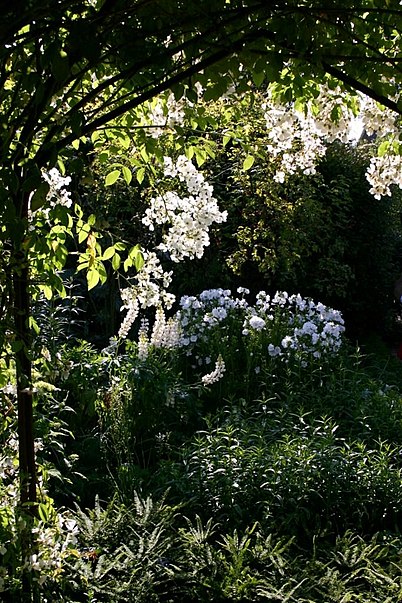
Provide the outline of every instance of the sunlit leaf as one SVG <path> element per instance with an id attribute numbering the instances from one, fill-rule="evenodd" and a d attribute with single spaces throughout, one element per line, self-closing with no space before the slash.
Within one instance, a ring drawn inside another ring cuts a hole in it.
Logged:
<path id="1" fill-rule="evenodd" d="M 108 173 L 105 179 L 105 184 L 106 186 L 110 186 L 114 184 L 117 181 L 121 174 L 121 170 L 117 169 L 114 170 Z"/>

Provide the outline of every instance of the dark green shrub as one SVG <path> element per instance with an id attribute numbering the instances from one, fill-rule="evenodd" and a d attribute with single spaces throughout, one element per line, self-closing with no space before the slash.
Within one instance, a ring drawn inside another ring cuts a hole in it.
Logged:
<path id="1" fill-rule="evenodd" d="M 336 434 L 337 426 L 329 420 L 315 420 L 286 413 L 271 413 L 267 409 L 248 419 L 239 415 L 226 424 L 198 434 L 182 453 L 182 461 L 165 466 L 156 481 L 172 487 L 172 496 L 191 501 L 191 509 L 205 517 L 210 515 L 228 527 L 244 526 L 252 517 L 272 530 L 289 535 L 296 535 L 301 542 L 310 541 L 313 535 L 321 533 L 336 534 L 353 527 L 366 534 L 383 529 L 393 529 L 401 519 L 402 491 L 399 458 L 401 450 L 385 444 L 369 447 L 360 442 L 349 442 Z"/>
<path id="2" fill-rule="evenodd" d="M 351 337 L 374 329 L 389 328 L 393 312 L 393 285 L 400 269 L 397 260 L 401 228 L 400 218 L 401 198 L 397 190 L 392 198 L 375 199 L 369 192 L 369 186 L 365 176 L 368 160 L 366 154 L 358 148 L 333 143 L 317 167 L 317 174 L 313 176 L 294 175 L 283 185 L 273 181 L 275 167 L 268 161 L 256 161 L 252 169 L 245 173 L 240 169 L 242 152 L 236 147 L 218 157 L 212 169 L 220 172 L 215 185 L 222 208 L 228 210 L 228 221 L 220 230 L 220 245 L 214 249 L 222 264 L 226 263 L 251 289 L 285 290 L 314 298 L 342 311 Z M 220 186 L 219 177 L 225 184 Z"/>

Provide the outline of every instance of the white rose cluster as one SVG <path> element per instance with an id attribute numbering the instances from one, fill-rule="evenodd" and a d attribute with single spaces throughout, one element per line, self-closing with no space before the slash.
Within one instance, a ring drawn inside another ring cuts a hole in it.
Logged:
<path id="1" fill-rule="evenodd" d="M 42 170 L 42 175 L 45 181 L 49 184 L 50 188 L 47 195 L 47 199 L 51 206 L 58 204 L 70 208 L 72 205 L 71 193 L 67 189 L 71 182 L 71 177 L 69 176 L 63 177 L 57 168 L 52 168 L 47 172 Z"/>
<path id="2" fill-rule="evenodd" d="M 36 549 L 34 553 L 26 557 L 23 561 L 23 567 L 33 573 L 32 579 L 41 585 L 50 580 L 57 580 L 62 576 L 65 560 L 73 554 L 77 543 L 78 526 L 73 518 L 55 512 L 49 515 L 49 520 L 45 523 L 40 520 L 32 530 L 35 535 Z M 21 530 L 25 528 L 25 522 L 17 510 L 19 503 L 18 439 L 16 433 L 11 432 L 3 444 L 0 456 L 0 506 L 3 511 L 2 518 L 2 540 L 0 544 L 0 592 L 6 592 L 15 579 L 15 574 L 11 571 L 11 562 L 3 563 L 3 558 L 10 550 L 15 551 L 18 546 Z M 41 497 L 47 494 L 42 475 L 38 480 Z M 44 443 L 40 440 L 35 440 L 35 451 L 42 449 Z"/>
<path id="3" fill-rule="evenodd" d="M 205 247 L 209 245 L 209 227 L 214 223 L 221 223 L 227 220 L 227 212 L 220 212 L 217 201 L 213 196 L 213 187 L 206 182 L 204 177 L 186 157 L 181 155 L 174 164 L 172 158 L 164 157 L 164 177 L 178 178 L 186 187 L 189 195 L 181 198 L 175 191 L 169 191 L 152 199 L 142 221 L 151 231 L 155 230 L 155 225 L 163 225 L 165 229 L 161 243 L 156 247 L 161 251 L 167 253 L 172 261 L 178 262 L 187 257 L 191 259 L 202 257 Z"/>
<path id="4" fill-rule="evenodd" d="M 170 93 L 167 98 L 165 103 L 160 99 L 150 105 L 150 111 L 147 117 L 147 122 L 151 124 L 150 135 L 154 138 L 158 138 L 163 134 L 165 129 L 174 127 L 176 125 L 182 125 L 185 119 L 184 102 L 182 101 L 177 101 L 172 93 Z"/>
<path id="5" fill-rule="evenodd" d="M 264 103 L 266 125 L 268 130 L 268 137 L 271 141 L 266 147 L 272 157 L 279 160 L 279 166 L 274 178 L 278 182 L 284 182 L 285 176 L 301 171 L 305 174 L 315 174 L 317 159 L 325 154 L 325 145 L 312 117 L 273 102 Z"/>
<path id="6" fill-rule="evenodd" d="M 214 223 L 220 223 L 226 220 L 228 212 L 220 212 L 217 201 L 213 196 L 213 188 L 206 182 L 204 177 L 185 156 L 180 156 L 175 163 L 168 157 L 164 157 L 164 177 L 177 178 L 188 190 L 188 196 L 182 198 L 174 191 L 169 191 L 152 199 L 141 222 L 153 232 L 156 225 L 164 227 L 162 242 L 154 248 L 160 252 L 165 253 L 173 262 L 179 262 L 186 258 L 202 257 L 205 248 L 209 243 L 209 227 Z M 118 333 L 118 338 L 126 338 L 141 309 L 160 306 L 171 307 L 175 299 L 167 290 L 172 280 L 173 271 L 165 272 L 155 251 L 143 251 L 144 264 L 136 275 L 135 284 L 121 291 L 122 309 L 128 311 Z"/>
<path id="7" fill-rule="evenodd" d="M 286 176 L 291 175 L 299 171 L 307 175 L 315 173 L 317 161 L 326 153 L 326 144 L 338 140 L 344 143 L 355 140 L 363 131 L 369 136 L 376 136 L 378 140 L 384 139 L 390 142 L 389 149 L 393 148 L 392 141 L 398 141 L 398 118 L 395 113 L 362 94 L 356 96 L 353 108 L 339 87 L 333 88 L 322 86 L 318 97 L 308 104 L 300 111 L 292 104 L 284 105 L 273 100 L 269 92 L 267 101 L 263 105 L 265 119 L 270 143 L 266 146 L 273 158 L 278 160 L 279 164 L 274 179 L 279 182 L 284 182 Z M 402 188 L 401 164 L 400 155 L 387 153 L 381 156 L 373 157 L 366 175 L 371 186 L 370 191 L 377 199 L 391 194 L 390 185 L 395 184 Z"/>
<path id="8" fill-rule="evenodd" d="M 372 157 L 370 160 L 370 164 L 366 173 L 366 177 L 370 185 L 371 185 L 370 192 L 376 199 L 381 199 L 382 196 L 391 196 L 391 185 L 396 185 L 402 190 L 402 155 L 390 155 L 386 154 L 382 156 Z"/>
<path id="9" fill-rule="evenodd" d="M 367 134 L 369 136 L 376 135 L 380 137 L 384 137 L 389 135 L 396 136 L 398 135 L 397 115 L 389 109 L 384 107 L 380 107 L 378 103 L 369 97 L 359 94 L 359 114 L 362 121 L 362 126 Z"/>

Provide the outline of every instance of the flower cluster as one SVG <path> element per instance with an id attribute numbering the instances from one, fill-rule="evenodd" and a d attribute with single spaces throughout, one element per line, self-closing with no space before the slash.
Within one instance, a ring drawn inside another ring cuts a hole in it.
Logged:
<path id="1" fill-rule="evenodd" d="M 266 146 L 273 158 L 277 159 L 279 163 L 274 179 L 279 182 L 283 182 L 286 176 L 300 171 L 306 174 L 314 174 L 316 170 L 316 162 L 326 153 L 326 144 L 338 140 L 344 143 L 354 140 L 357 133 L 365 132 L 369 136 L 387 139 L 391 142 L 397 139 L 398 132 L 397 115 L 362 94 L 357 95 L 352 103 L 344 94 L 339 87 L 333 89 L 326 86 L 322 86 L 318 97 L 304 106 L 302 111 L 292 105 L 284 105 L 273 100 L 269 93 L 263 107 L 270 143 Z M 371 186 L 370 192 L 378 199 L 385 195 L 390 195 L 390 184 L 402 185 L 399 155 L 387 155 L 373 158 L 367 173 L 367 178 Z"/>
<path id="2" fill-rule="evenodd" d="M 205 247 L 209 245 L 209 227 L 214 223 L 220 223 L 226 220 L 228 212 L 220 212 L 216 200 L 213 196 L 213 187 L 206 182 L 204 177 L 185 156 L 180 156 L 175 163 L 168 157 L 164 157 L 164 177 L 178 178 L 186 187 L 188 192 L 188 196 L 182 197 L 175 191 L 169 191 L 152 199 L 142 221 L 151 231 L 155 230 L 155 225 L 166 226 L 161 242 L 156 248 L 167 253 L 172 261 L 178 262 L 186 258 L 202 257 Z"/>
<path id="3" fill-rule="evenodd" d="M 267 342 L 267 351 L 269 356 L 289 357 L 291 353 L 300 357 L 309 354 L 318 359 L 323 353 L 336 353 L 340 348 L 344 331 L 344 322 L 340 312 L 309 299 L 302 298 L 299 294 L 290 296 L 285 292 L 278 292 L 272 297 L 263 291 L 257 293 L 255 306 L 249 305 L 244 298 L 233 298 L 229 290 L 214 289 L 204 291 L 198 296 L 184 296 L 180 301 L 181 309 L 175 314 L 181 325 L 181 346 L 191 350 L 198 342 L 206 343 L 210 340 L 212 330 L 223 332 L 223 328 L 231 319 L 233 324 L 239 324 L 243 338 L 262 334 Z"/>
<path id="4" fill-rule="evenodd" d="M 402 156 L 385 154 L 384 156 L 371 157 L 369 167 L 366 173 L 366 177 L 371 186 L 370 193 L 373 194 L 376 199 L 380 199 L 383 196 L 391 196 L 391 191 L 390 186 L 395 184 L 402 190 Z"/>
<path id="5" fill-rule="evenodd" d="M 164 132 L 164 128 L 171 128 L 177 125 L 182 125 L 185 118 L 184 103 L 181 101 L 177 101 L 172 93 L 170 93 L 165 102 L 160 98 L 155 102 L 151 104 L 150 112 L 147 119 L 151 126 L 150 133 L 153 138 L 159 138 Z"/>
<path id="6" fill-rule="evenodd" d="M 299 294 L 290 296 L 285 292 L 277 292 L 272 298 L 262 290 L 257 296 L 256 305 L 249 308 L 248 313 L 243 325 L 243 335 L 248 335 L 253 331 L 266 330 L 271 336 L 273 340 L 268 345 L 268 354 L 272 357 L 279 356 L 288 358 L 291 353 L 297 358 L 305 359 L 309 354 L 318 359 L 324 354 L 336 353 L 340 348 L 344 331 L 344 321 L 340 312 L 326 306 L 320 302 L 316 303 L 312 300 L 302 298 Z"/>
<path id="7" fill-rule="evenodd" d="M 398 132 L 397 121 L 397 115 L 389 109 L 380 106 L 377 102 L 370 98 L 361 94 L 358 97 L 360 101 L 359 106 L 359 114 L 362 121 L 362 126 L 368 136 L 376 135 L 380 137 L 389 136 L 387 135 L 397 136 Z"/>
<path id="8" fill-rule="evenodd" d="M 47 198 L 51 206 L 56 204 L 63 205 L 69 208 L 72 206 L 71 193 L 67 189 L 71 182 L 71 177 L 69 176 L 63 177 L 57 168 L 52 168 L 49 172 L 43 171 L 42 175 L 44 179 L 50 186 Z"/>
<path id="9" fill-rule="evenodd" d="M 272 157 L 279 160 L 279 167 L 274 177 L 276 181 L 283 182 L 286 176 L 301 171 L 306 174 L 314 174 L 316 170 L 316 164 L 319 158 L 325 154 L 325 146 L 314 121 L 311 116 L 288 108 L 279 104 L 266 102 L 264 106 L 266 123 L 268 131 L 268 137 L 271 142 L 266 147 Z"/>
<path id="10" fill-rule="evenodd" d="M 209 227 L 214 223 L 220 223 L 226 220 L 227 212 L 220 212 L 212 188 L 205 180 L 203 176 L 185 156 L 180 156 L 175 163 L 169 158 L 164 158 L 164 177 L 175 178 L 187 188 L 188 196 L 182 198 L 174 191 L 169 191 L 152 199 L 142 221 L 152 232 L 157 225 L 164 228 L 161 243 L 155 248 L 176 263 L 186 258 L 202 257 L 205 248 L 209 243 Z M 165 272 L 158 257 L 155 252 L 143 251 L 144 264 L 137 274 L 134 285 L 121 291 L 123 303 L 122 310 L 127 308 L 128 312 L 120 328 L 118 336 L 125 339 L 141 308 L 164 305 L 168 310 L 176 298 L 166 291 L 172 280 L 172 271 Z"/>
<path id="11" fill-rule="evenodd" d="M 208 331 L 220 325 L 226 319 L 234 314 L 237 309 L 243 309 L 247 307 L 247 301 L 243 298 L 232 298 L 231 291 L 218 288 L 203 291 L 198 297 L 194 296 L 183 296 L 180 301 L 180 310 L 175 314 L 181 326 L 181 346 L 191 349 L 197 341 L 202 341 L 207 342 L 209 337 Z"/>
<path id="12" fill-rule="evenodd" d="M 162 306 L 159 306 L 156 311 L 154 323 L 150 337 L 149 335 L 149 321 L 146 319 L 142 319 L 138 335 L 138 356 L 139 360 L 143 361 L 147 359 L 149 352 L 151 346 L 155 348 L 173 349 L 179 347 L 180 343 L 180 325 L 177 319 L 173 318 L 166 319 Z"/>
<path id="13" fill-rule="evenodd" d="M 191 368 L 197 372 L 211 363 L 211 357 L 218 357 L 215 370 L 201 377 L 202 384 L 211 384 L 221 379 L 228 366 L 235 366 L 240 362 L 256 375 L 275 358 L 286 364 L 294 360 L 302 367 L 337 353 L 342 345 L 342 337 L 345 330 L 341 313 L 318 302 L 295 295 L 289 295 L 285 292 L 278 292 L 272 297 L 263 291 L 258 292 L 255 305 L 249 305 L 244 296 L 249 293 L 247 289 L 237 289 L 238 297 L 233 297 L 230 290 L 218 288 L 205 290 L 197 296 L 183 296 L 180 301 L 180 308 L 173 317 L 167 321 L 162 311 L 158 310 L 150 341 L 146 333 L 146 345 L 181 351 L 183 357 L 191 357 Z M 142 348 L 144 334 L 140 333 L 138 349 Z"/>
<path id="14" fill-rule="evenodd" d="M 121 310 L 127 309 L 128 311 L 118 333 L 118 338 L 126 338 L 130 329 L 137 317 L 141 309 L 159 305 L 163 303 L 167 308 L 171 307 L 175 299 L 173 295 L 167 292 L 172 279 L 172 272 L 165 272 L 158 258 L 154 252 L 149 252 L 143 251 L 144 264 L 136 276 L 136 283 L 130 287 L 124 289 L 120 292 L 123 303 Z"/>
<path id="15" fill-rule="evenodd" d="M 220 380 L 225 372 L 226 369 L 225 364 L 221 355 L 219 355 L 216 362 L 215 369 L 211 373 L 207 374 L 202 377 L 202 381 L 203 385 L 210 385 Z"/>

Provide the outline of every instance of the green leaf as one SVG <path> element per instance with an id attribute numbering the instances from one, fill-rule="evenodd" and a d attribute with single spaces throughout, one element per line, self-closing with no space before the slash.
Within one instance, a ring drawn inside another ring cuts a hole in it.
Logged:
<path id="1" fill-rule="evenodd" d="M 140 151 L 140 153 L 145 162 L 149 162 L 149 155 L 146 148 L 144 147 L 142 147 Z"/>
<path id="2" fill-rule="evenodd" d="M 245 159 L 243 163 L 243 169 L 246 171 L 250 169 L 253 165 L 255 160 L 254 156 L 250 155 L 248 155 Z"/>
<path id="3" fill-rule="evenodd" d="M 78 242 L 81 243 L 85 241 L 87 239 L 91 229 L 90 230 L 90 226 L 88 224 L 84 224 L 80 231 L 78 233 Z"/>
<path id="4" fill-rule="evenodd" d="M 90 290 L 94 288 L 99 282 L 100 278 L 99 272 L 95 269 L 92 269 L 87 272 L 87 278 L 88 290 Z"/>
<path id="5" fill-rule="evenodd" d="M 142 184 L 145 174 L 145 169 L 143 166 L 136 171 L 136 178 L 139 184 Z"/>
<path id="6" fill-rule="evenodd" d="M 97 141 L 98 140 L 100 136 L 100 132 L 97 130 L 96 130 L 92 132 L 91 136 L 91 140 L 93 143 Z"/>
<path id="7" fill-rule="evenodd" d="M 37 505 L 38 513 L 40 518 L 43 522 L 47 522 L 49 518 L 49 510 L 50 512 L 49 505 L 48 505 L 44 503 L 40 503 Z"/>
<path id="8" fill-rule="evenodd" d="M 22 190 L 26 192 L 30 192 L 36 190 L 41 186 L 42 182 L 42 177 L 41 173 L 39 169 L 35 164 L 30 169 L 27 177 L 24 181 L 22 186 Z"/>
<path id="9" fill-rule="evenodd" d="M 377 153 L 379 157 L 380 157 L 384 156 L 387 152 L 389 148 L 389 141 L 384 141 L 379 145 Z"/>
<path id="10" fill-rule="evenodd" d="M 16 353 L 23 349 L 23 342 L 20 340 L 16 340 L 12 342 L 11 343 L 11 348 L 14 353 Z"/>
<path id="11" fill-rule="evenodd" d="M 140 271 L 142 267 L 144 264 L 144 258 L 141 252 L 140 252 L 136 255 L 135 262 L 135 266 L 137 271 Z"/>
<path id="12" fill-rule="evenodd" d="M 108 160 L 109 156 L 109 151 L 102 151 L 98 156 L 98 160 L 100 163 L 104 163 Z"/>
<path id="13" fill-rule="evenodd" d="M 50 186 L 48 182 L 42 182 L 31 198 L 31 209 L 33 212 L 37 210 L 45 204 L 47 195 L 50 189 Z"/>
<path id="14" fill-rule="evenodd" d="M 202 149 L 195 148 L 196 161 L 199 168 L 200 167 L 205 163 L 206 159 L 207 156 L 205 151 Z"/>
<path id="15" fill-rule="evenodd" d="M 144 260 L 142 252 L 140 246 L 137 244 L 130 249 L 128 255 L 128 259 L 130 259 L 131 263 L 126 265 L 131 266 L 133 261 L 137 271 L 139 271 L 142 267 L 144 263 Z M 125 269 L 127 269 L 125 263 Z"/>
<path id="16" fill-rule="evenodd" d="M 115 250 L 114 246 L 111 246 L 106 249 L 103 254 L 102 257 L 103 260 L 109 260 L 115 254 Z"/>
<path id="17" fill-rule="evenodd" d="M 185 149 L 185 154 L 188 159 L 191 160 L 194 155 L 195 151 L 194 147 L 191 145 Z"/>
<path id="18" fill-rule="evenodd" d="M 121 260 L 121 256 L 116 252 L 113 257 L 112 260 L 112 266 L 114 270 L 118 270 L 119 266 L 120 268 Z"/>
<path id="19" fill-rule="evenodd" d="M 114 184 L 117 181 L 121 174 L 121 170 L 117 170 L 117 169 L 108 173 L 105 179 L 105 184 L 106 186 L 110 186 Z"/>
<path id="20" fill-rule="evenodd" d="M 253 71 L 252 76 L 253 81 L 257 88 L 259 88 L 263 82 L 265 78 L 265 73 L 263 72 L 258 72 L 260 73 L 254 72 Z"/>
<path id="21" fill-rule="evenodd" d="M 39 335 L 40 333 L 40 328 L 37 322 L 32 315 L 29 318 L 29 327 L 33 330 L 36 335 Z"/>
<path id="22" fill-rule="evenodd" d="M 122 166 L 122 169 L 123 177 L 127 184 L 129 185 L 132 179 L 132 174 L 131 170 L 127 167 L 126 166 Z"/>
<path id="23" fill-rule="evenodd" d="M 51 69 L 54 76 L 59 82 L 64 80 L 68 77 L 69 73 L 69 63 L 67 55 L 63 51 L 59 50 L 61 51 L 55 53 L 51 62 Z"/>

